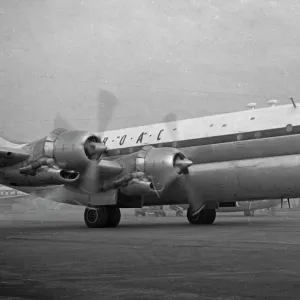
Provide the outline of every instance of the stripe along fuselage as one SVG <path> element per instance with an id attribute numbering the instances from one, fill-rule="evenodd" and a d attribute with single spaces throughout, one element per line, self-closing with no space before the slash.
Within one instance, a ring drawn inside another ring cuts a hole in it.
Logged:
<path id="1" fill-rule="evenodd" d="M 180 148 L 187 157 L 191 159 L 194 163 L 189 169 L 199 193 L 206 201 L 227 202 L 236 201 L 266 199 L 274 199 L 284 197 L 300 197 L 299 177 L 300 173 L 300 107 L 295 108 L 291 105 L 278 106 L 244 111 L 151 125 L 111 131 L 100 134 L 108 147 L 108 157 L 118 157 L 138 151 L 144 145 L 150 144 L 156 147 L 173 147 Z M 187 199 L 180 182 L 175 182 L 165 195 L 164 199 L 159 199 L 155 197 L 145 197 L 144 205 L 187 203 Z"/>

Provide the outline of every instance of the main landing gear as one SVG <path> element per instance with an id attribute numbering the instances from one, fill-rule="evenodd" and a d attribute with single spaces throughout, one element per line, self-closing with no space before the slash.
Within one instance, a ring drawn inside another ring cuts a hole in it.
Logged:
<path id="1" fill-rule="evenodd" d="M 84 219 L 87 226 L 87 227 L 92 228 L 116 227 L 117 227 L 120 221 L 121 217 L 121 215 L 119 207 L 115 206 L 102 206 L 104 207 L 96 208 L 86 208 L 84 214 Z"/>
<path id="2" fill-rule="evenodd" d="M 195 225 L 204 224 L 213 224 L 215 220 L 216 216 L 216 210 L 214 209 L 202 209 L 197 215 L 193 216 L 192 216 L 190 208 L 188 208 L 187 213 L 187 218 L 190 223 L 191 224 Z"/>

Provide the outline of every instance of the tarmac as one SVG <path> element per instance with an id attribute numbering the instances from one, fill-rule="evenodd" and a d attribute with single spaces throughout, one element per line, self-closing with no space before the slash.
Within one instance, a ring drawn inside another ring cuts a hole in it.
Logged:
<path id="1" fill-rule="evenodd" d="M 83 222 L 83 208 L 73 210 L 49 211 L 41 213 L 11 214 L 0 215 L 0 299 L 131 299 L 295 299 L 299 299 L 300 291 L 300 213 L 291 211 L 277 212 L 277 216 L 271 216 L 266 213 L 257 214 L 253 217 L 245 217 L 240 213 L 225 214 L 219 213 L 214 225 L 204 226 L 191 226 L 185 217 L 135 217 L 128 213 L 124 212 L 119 228 L 110 229 L 88 229 Z"/>

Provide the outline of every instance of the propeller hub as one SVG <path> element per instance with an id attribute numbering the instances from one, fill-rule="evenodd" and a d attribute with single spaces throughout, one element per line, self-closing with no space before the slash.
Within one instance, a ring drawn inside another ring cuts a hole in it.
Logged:
<path id="1" fill-rule="evenodd" d="M 101 154 L 107 150 L 107 147 L 102 143 L 101 143 L 100 139 L 99 139 L 95 137 L 90 137 L 85 143 L 84 145 L 84 149 L 87 156 L 91 159 L 98 159 L 99 156 L 101 156 Z"/>
<path id="2" fill-rule="evenodd" d="M 176 160 L 174 165 L 177 167 L 179 167 L 181 170 L 186 169 L 192 165 L 194 163 L 190 160 L 185 158 L 184 159 L 180 159 Z"/>
<path id="3" fill-rule="evenodd" d="M 178 174 L 179 173 L 185 173 L 188 169 L 193 163 L 192 161 L 186 158 L 182 155 L 177 155 L 179 156 L 175 157 L 174 163 L 174 167 L 178 168 L 179 170 Z"/>

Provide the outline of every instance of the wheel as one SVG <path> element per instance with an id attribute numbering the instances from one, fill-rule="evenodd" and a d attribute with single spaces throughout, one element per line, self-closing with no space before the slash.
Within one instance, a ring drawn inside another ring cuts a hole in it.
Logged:
<path id="1" fill-rule="evenodd" d="M 183 212 L 181 210 L 177 210 L 179 211 L 176 211 L 176 216 L 183 216 Z"/>
<path id="2" fill-rule="evenodd" d="M 101 207 L 101 208 L 94 209 L 96 208 L 86 208 L 84 214 L 84 219 L 87 226 L 87 227 L 92 228 L 102 228 L 106 226 L 108 219 L 108 208 L 106 207 Z"/>
<path id="3" fill-rule="evenodd" d="M 213 224 L 216 218 L 216 210 L 214 209 L 209 209 L 211 210 L 207 210 L 205 224 Z"/>
<path id="4" fill-rule="evenodd" d="M 119 207 L 114 206 L 110 206 L 106 209 L 108 209 L 108 217 L 106 226 L 109 227 L 116 227 L 118 226 L 121 219 L 121 213 Z"/>
<path id="5" fill-rule="evenodd" d="M 191 222 L 189 223 L 194 225 L 205 224 L 210 224 L 210 225 L 214 223 L 216 217 L 216 213 L 215 209 L 202 209 L 197 215 L 193 216 L 192 216 L 190 208 L 188 208 L 187 215 L 188 221 Z"/>

